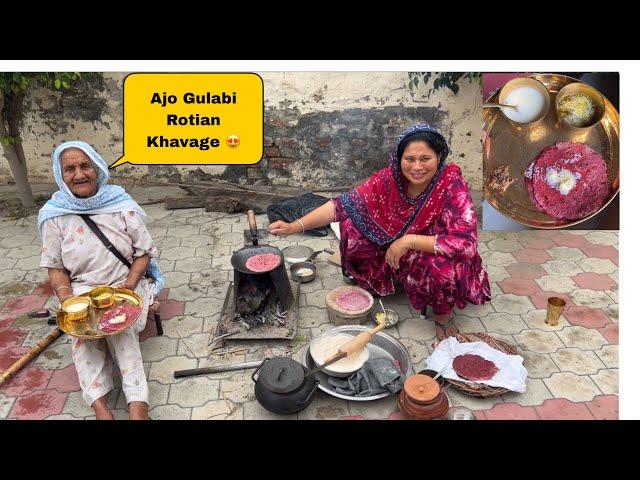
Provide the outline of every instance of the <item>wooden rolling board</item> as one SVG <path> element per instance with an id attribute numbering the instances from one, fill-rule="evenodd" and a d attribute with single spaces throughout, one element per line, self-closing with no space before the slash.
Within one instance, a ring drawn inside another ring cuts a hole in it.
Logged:
<path id="1" fill-rule="evenodd" d="M 330 263 L 337 266 L 341 266 L 341 260 L 340 251 L 338 250 L 326 260 Z"/>

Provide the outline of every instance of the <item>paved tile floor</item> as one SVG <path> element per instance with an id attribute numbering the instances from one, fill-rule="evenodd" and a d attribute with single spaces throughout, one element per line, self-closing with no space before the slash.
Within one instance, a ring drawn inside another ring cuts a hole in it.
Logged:
<path id="1" fill-rule="evenodd" d="M 468 307 L 455 313 L 461 332 L 487 332 L 515 346 L 523 357 L 529 374 L 526 393 L 479 400 L 449 388 L 450 403 L 473 409 L 479 419 L 617 419 L 618 411 L 618 233 L 609 231 L 577 231 L 563 232 L 527 231 L 519 232 L 480 232 L 480 251 L 492 283 L 493 300 L 489 305 Z M 202 209 L 167 211 L 161 206 L 145 207 L 150 219 L 149 228 L 161 252 L 159 261 L 167 279 L 160 306 L 165 335 L 158 337 L 151 321 L 141 336 L 142 351 L 149 382 L 152 418 L 164 419 L 402 419 L 393 397 L 373 402 L 347 402 L 320 392 L 308 408 L 290 417 L 277 416 L 263 409 L 255 399 L 249 371 L 238 371 L 174 380 L 174 370 L 262 359 L 266 356 L 289 355 L 300 361 L 302 349 L 312 337 L 331 328 L 324 303 L 325 293 L 343 283 L 338 268 L 326 262 L 326 254 L 318 262 L 318 279 L 302 286 L 297 336 L 291 341 L 259 341 L 230 345 L 246 351 L 213 356 L 204 348 L 210 330 L 217 320 L 231 275 L 230 253 L 241 245 L 246 216 L 208 213 Z M 46 283 L 46 272 L 39 267 L 40 246 L 35 217 L 16 220 L 0 219 L 0 370 L 5 370 L 51 330 L 41 319 L 28 319 L 24 313 L 56 304 Z M 93 419 L 92 410 L 84 404 L 70 353 L 70 338 L 64 335 L 0 389 L 0 419 Z M 422 369 L 435 337 L 433 322 L 421 320 L 401 293 L 384 301 L 399 312 L 402 323 L 386 332 L 399 339 L 409 350 L 415 371 Z M 568 304 L 557 328 L 544 324 L 546 298 L 552 294 L 565 298 Z M 337 240 L 294 235 L 286 239 L 271 238 L 270 243 L 280 247 L 296 243 L 318 248 L 337 247 Z M 117 418 L 127 419 L 126 403 L 120 387 L 110 394 L 110 403 Z"/>

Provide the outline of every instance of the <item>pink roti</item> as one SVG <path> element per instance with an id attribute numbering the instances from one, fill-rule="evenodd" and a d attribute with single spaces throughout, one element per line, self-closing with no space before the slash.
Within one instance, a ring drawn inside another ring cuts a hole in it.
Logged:
<path id="1" fill-rule="evenodd" d="M 274 269 L 279 266 L 281 260 L 279 256 L 275 254 L 271 253 L 266 253 L 262 254 L 258 254 L 251 257 L 247 260 L 245 264 L 246 268 L 254 272 L 268 272 Z"/>
<path id="2" fill-rule="evenodd" d="M 346 310 L 361 310 L 368 307 L 370 303 L 369 298 L 361 293 L 356 291 L 352 291 L 344 293 L 337 296 L 335 301 L 338 306 Z"/>
<path id="3" fill-rule="evenodd" d="M 462 378 L 473 381 L 492 379 L 498 371 L 498 369 L 494 363 L 478 355 L 470 354 L 456 356 L 453 362 L 453 368 L 458 375 Z"/>
<path id="4" fill-rule="evenodd" d="M 99 329 L 108 332 L 119 331 L 134 323 L 141 311 L 140 307 L 133 305 L 122 305 L 103 314 L 101 319 Z M 123 323 L 112 324 L 111 319 L 122 314 L 126 315 L 126 319 Z"/>
<path id="5" fill-rule="evenodd" d="M 562 142 L 546 148 L 531 162 L 525 173 L 525 185 L 531 201 L 541 210 L 552 217 L 560 219 L 573 220 L 584 218 L 594 212 L 604 204 L 610 194 L 611 186 L 607 174 L 607 167 L 601 155 L 585 144 L 580 143 Z M 561 170 L 567 170 L 577 177 L 576 185 L 568 194 L 564 195 L 556 188 L 551 187 L 547 182 L 546 175 L 548 169 Z"/>

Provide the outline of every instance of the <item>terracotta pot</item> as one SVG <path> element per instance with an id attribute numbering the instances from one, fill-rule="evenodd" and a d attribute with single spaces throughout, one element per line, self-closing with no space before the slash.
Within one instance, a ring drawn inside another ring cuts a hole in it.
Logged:
<path id="1" fill-rule="evenodd" d="M 418 374 L 406 378 L 403 388 L 399 394 L 398 399 L 398 404 L 399 408 L 407 418 L 414 419 L 425 420 L 442 419 L 447 415 L 449 408 L 449 403 L 447 398 L 438 382 L 426 375 Z"/>

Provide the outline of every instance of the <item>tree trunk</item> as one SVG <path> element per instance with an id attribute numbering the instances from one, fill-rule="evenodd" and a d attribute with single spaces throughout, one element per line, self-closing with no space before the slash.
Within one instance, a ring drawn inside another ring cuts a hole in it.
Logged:
<path id="1" fill-rule="evenodd" d="M 28 179 L 28 175 L 22 146 L 18 144 L 6 144 L 6 142 L 2 142 L 4 154 L 7 159 L 24 208 L 27 213 L 35 211 L 36 205 Z M 4 97 L 0 94 L 0 137 L 7 137 L 12 134 L 7 130 L 5 114 Z M 19 135 L 16 141 L 20 141 Z"/>

